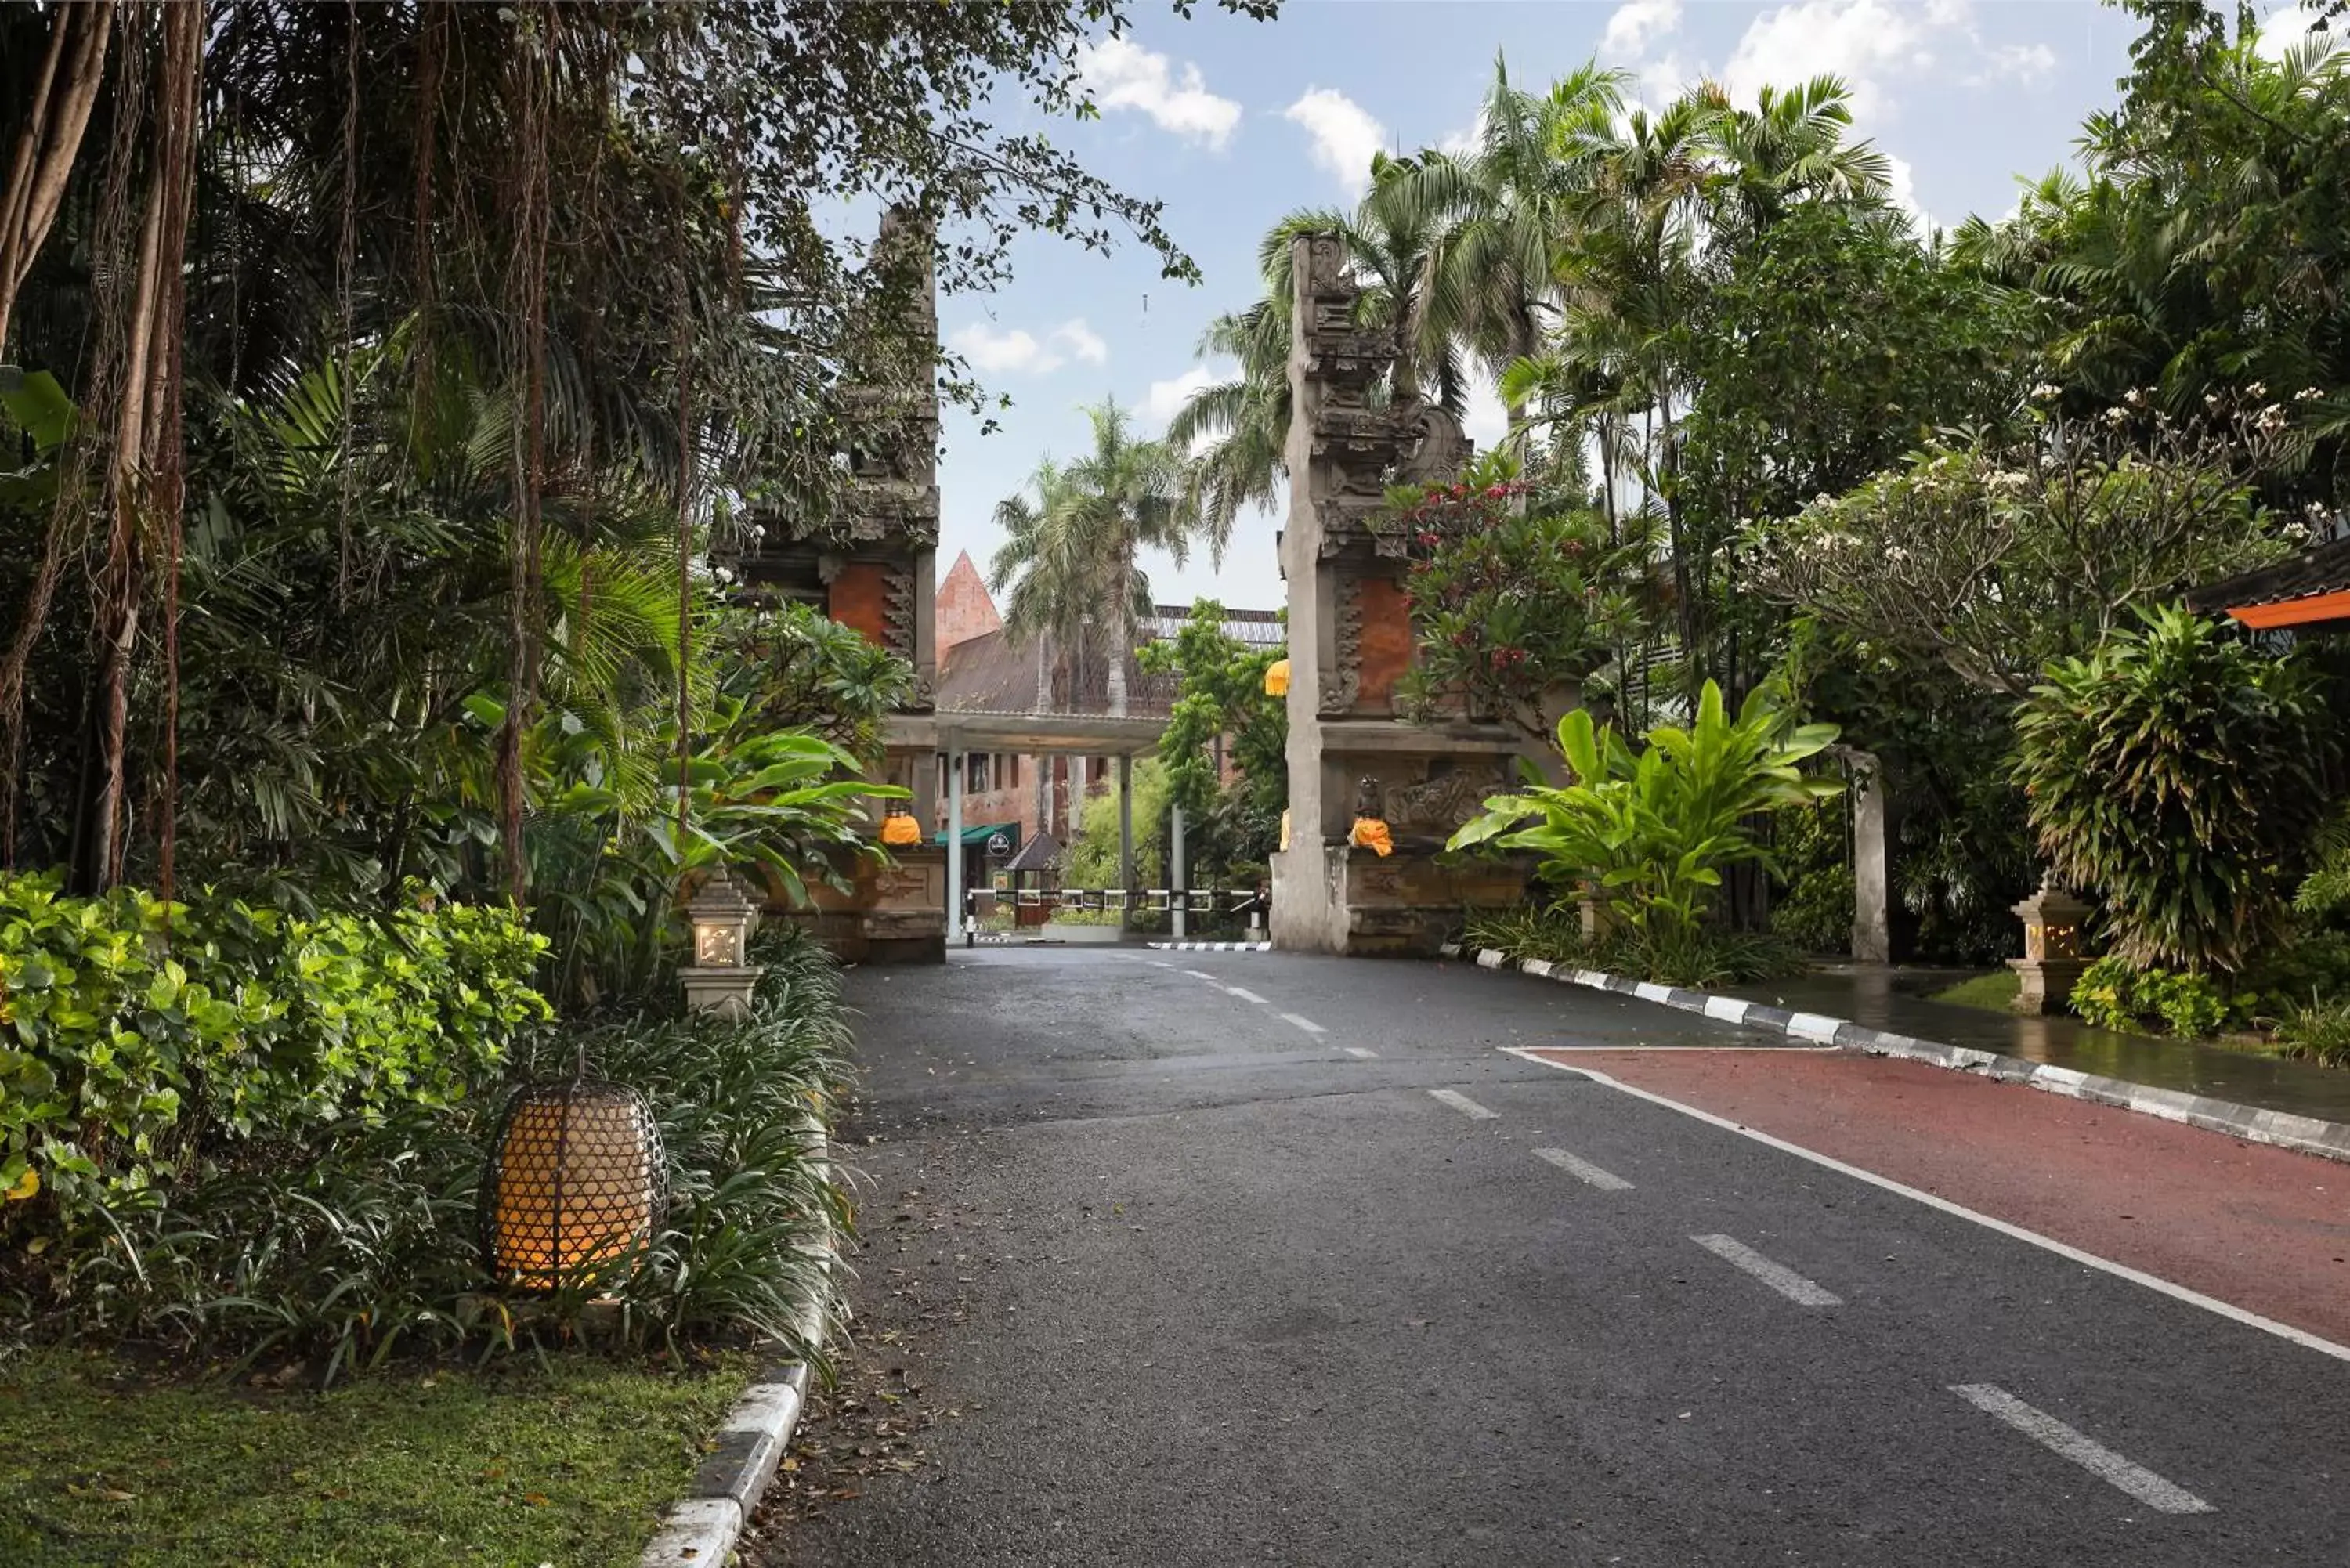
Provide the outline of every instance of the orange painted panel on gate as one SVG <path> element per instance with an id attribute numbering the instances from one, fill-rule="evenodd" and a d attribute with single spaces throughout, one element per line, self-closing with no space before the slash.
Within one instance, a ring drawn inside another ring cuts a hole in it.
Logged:
<path id="1" fill-rule="evenodd" d="M 1414 644 L 1408 603 L 1402 586 L 1390 578 L 1365 578 L 1357 587 L 1361 618 L 1358 642 L 1361 704 L 1373 709 L 1391 707 L 1394 688 L 1411 664 Z"/>
<path id="2" fill-rule="evenodd" d="M 827 608 L 830 618 L 864 634 L 873 643 L 886 647 L 887 588 L 886 568 L 878 563 L 850 563 L 843 566 L 829 588 Z"/>

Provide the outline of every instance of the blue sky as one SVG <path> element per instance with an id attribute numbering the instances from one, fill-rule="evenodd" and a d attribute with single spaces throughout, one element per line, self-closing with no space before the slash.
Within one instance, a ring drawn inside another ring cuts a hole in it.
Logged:
<path id="1" fill-rule="evenodd" d="M 2085 0 L 1792 0 L 1773 5 L 1670 0 L 1289 0 L 1277 21 L 1256 24 L 1201 6 L 1190 22 L 1139 0 L 1135 31 L 1095 48 L 1086 68 L 1102 119 L 1052 123 L 1049 135 L 1124 191 L 1166 202 L 1168 227 L 1205 274 L 1197 288 L 1163 280 L 1149 252 L 1129 244 L 1105 257 L 1041 235 L 1014 247 L 1014 280 L 998 292 L 941 300 L 941 330 L 990 389 L 1013 398 L 994 434 L 951 412 L 943 436 L 941 573 L 962 548 L 984 569 L 998 537 L 988 517 L 1047 454 L 1072 457 L 1088 444 L 1080 404 L 1112 396 L 1153 431 L 1210 371 L 1194 350 L 1207 320 L 1255 297 L 1257 241 L 1287 211 L 1351 202 L 1373 150 L 1407 151 L 1466 136 L 1500 52 L 1517 84 L 1537 89 L 1594 56 L 1635 73 L 1637 95 L 1660 103 L 1681 83 L 1711 75 L 1746 104 L 1759 87 L 1834 71 L 1855 88 L 1856 131 L 1895 159 L 1897 196 L 1939 224 L 2012 210 L 2017 180 L 2070 161 L 2082 117 L 2113 101 L 2133 33 L 2132 18 Z M 1145 562 L 1162 602 L 1213 594 L 1231 607 L 1272 607 L 1282 602 L 1272 517 L 1243 518 L 1220 574 L 1199 554 L 1183 569 L 1164 559 Z M 1471 434 L 1490 441 L 1502 423 L 1490 394 L 1471 411 Z"/>

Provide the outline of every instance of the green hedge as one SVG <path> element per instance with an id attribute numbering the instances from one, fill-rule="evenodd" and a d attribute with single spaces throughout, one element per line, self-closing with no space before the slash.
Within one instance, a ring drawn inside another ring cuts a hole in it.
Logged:
<path id="1" fill-rule="evenodd" d="M 148 892 L 126 887 L 96 898 L 63 897 L 51 876 L 0 877 L 0 1230 L 19 1206 L 44 1193 L 66 1219 L 140 1196 L 243 1142 L 295 1137 L 350 1117 L 367 1121 L 405 1106 L 449 1104 L 494 1075 L 518 1031 L 552 1014 L 529 981 L 543 943 L 504 909 L 456 906 L 301 919 L 225 898 L 167 907 Z"/>

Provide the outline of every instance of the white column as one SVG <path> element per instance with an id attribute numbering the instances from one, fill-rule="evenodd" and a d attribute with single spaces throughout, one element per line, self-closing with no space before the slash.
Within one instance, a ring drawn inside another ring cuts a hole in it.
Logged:
<path id="1" fill-rule="evenodd" d="M 1182 808 L 1178 805 L 1170 807 L 1170 853 L 1168 868 L 1172 914 L 1172 934 L 1176 940 L 1185 939 L 1188 929 L 1188 878 L 1185 857 L 1185 826 Z"/>
<path id="2" fill-rule="evenodd" d="M 947 863 L 948 941 L 963 930 L 965 894 L 962 844 L 965 757 L 959 745 L 951 745 L 946 753 L 949 763 L 949 805 L 947 836 Z"/>

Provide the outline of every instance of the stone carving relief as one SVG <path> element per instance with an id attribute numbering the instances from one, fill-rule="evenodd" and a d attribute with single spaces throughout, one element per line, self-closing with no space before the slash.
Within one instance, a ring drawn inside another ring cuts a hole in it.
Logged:
<path id="1" fill-rule="evenodd" d="M 1329 665 L 1319 673 L 1318 712 L 1336 715 L 1347 713 L 1356 706 L 1360 695 L 1362 612 L 1359 582 L 1352 577 L 1343 577 L 1334 585 L 1332 657 Z"/>
<path id="2" fill-rule="evenodd" d="M 915 600 L 915 576 L 909 563 L 892 561 L 885 570 L 883 589 L 884 620 L 883 644 L 889 651 L 911 662 L 916 657 L 917 618 L 919 607 Z"/>
<path id="3" fill-rule="evenodd" d="M 1386 787 L 1383 816 L 1396 831 L 1447 836 L 1482 812 L 1487 796 L 1506 792 L 1510 787 L 1507 771 L 1503 768 L 1464 765 L 1443 771 L 1418 783 Z"/>

